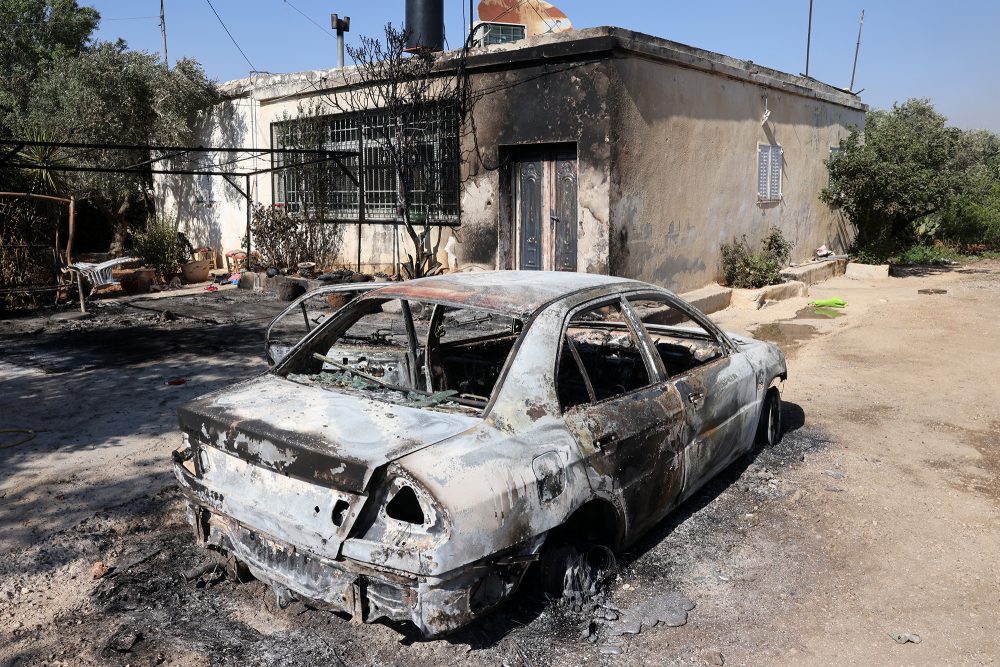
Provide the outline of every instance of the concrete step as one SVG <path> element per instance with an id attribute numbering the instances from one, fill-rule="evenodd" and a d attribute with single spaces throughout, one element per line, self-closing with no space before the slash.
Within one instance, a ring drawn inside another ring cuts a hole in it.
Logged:
<path id="1" fill-rule="evenodd" d="M 845 275 L 848 278 L 861 280 L 868 279 L 880 279 L 889 277 L 889 264 L 877 265 L 873 265 L 850 262 L 847 265 Z"/>
<path id="2" fill-rule="evenodd" d="M 709 314 L 726 308 L 730 305 L 732 297 L 733 289 L 715 284 L 712 284 L 702 288 L 689 292 L 680 295 L 684 300 L 693 305 L 705 314 Z"/>
<path id="3" fill-rule="evenodd" d="M 847 259 L 831 259 L 812 262 L 796 267 L 788 267 L 778 274 L 787 281 L 796 281 L 812 285 L 846 273 Z"/>
<path id="4" fill-rule="evenodd" d="M 759 309 L 769 302 L 780 301 L 796 297 L 808 297 L 809 291 L 808 287 L 804 282 L 792 280 L 786 282 L 757 289 L 734 289 L 732 297 L 732 306 Z"/>

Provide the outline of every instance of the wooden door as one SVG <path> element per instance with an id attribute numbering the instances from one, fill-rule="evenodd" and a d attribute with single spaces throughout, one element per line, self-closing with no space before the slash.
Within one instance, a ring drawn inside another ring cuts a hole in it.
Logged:
<path id="1" fill-rule="evenodd" d="M 575 149 L 552 148 L 539 150 L 516 158 L 511 169 L 513 200 L 513 231 L 516 236 L 516 267 L 525 270 L 548 270 L 577 271 L 578 208 L 577 203 L 577 167 Z"/>

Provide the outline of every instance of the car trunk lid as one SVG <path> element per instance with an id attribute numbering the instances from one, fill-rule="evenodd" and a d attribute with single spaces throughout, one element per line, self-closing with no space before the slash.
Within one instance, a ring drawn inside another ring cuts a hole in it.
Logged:
<path id="1" fill-rule="evenodd" d="M 179 412 L 180 426 L 192 440 L 210 445 L 256 466 L 323 486 L 359 494 L 365 491 L 373 473 L 388 462 L 461 433 L 479 424 L 481 419 L 473 416 L 410 407 L 294 382 L 272 374 L 266 375 L 207 395 L 180 407 Z"/>

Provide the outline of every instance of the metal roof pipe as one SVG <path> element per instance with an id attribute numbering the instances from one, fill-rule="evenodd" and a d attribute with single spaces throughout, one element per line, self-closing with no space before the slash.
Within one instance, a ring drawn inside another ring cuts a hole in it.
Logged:
<path id="1" fill-rule="evenodd" d="M 406 0 L 405 25 L 406 35 L 406 50 L 411 51 L 442 51 L 444 46 L 444 13 L 443 0 Z"/>

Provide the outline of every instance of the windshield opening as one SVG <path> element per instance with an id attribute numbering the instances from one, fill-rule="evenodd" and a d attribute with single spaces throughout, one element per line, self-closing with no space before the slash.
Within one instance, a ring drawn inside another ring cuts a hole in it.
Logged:
<path id="1" fill-rule="evenodd" d="M 456 410 L 480 414 L 489 402 L 505 365 L 523 328 L 523 322 L 517 318 L 480 309 L 398 299 L 363 298 L 323 323 L 304 344 L 278 366 L 275 372 L 293 381 L 421 408 Z"/>

